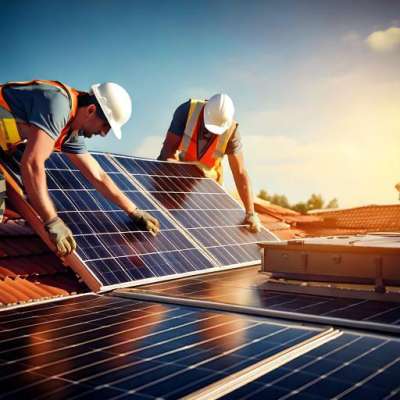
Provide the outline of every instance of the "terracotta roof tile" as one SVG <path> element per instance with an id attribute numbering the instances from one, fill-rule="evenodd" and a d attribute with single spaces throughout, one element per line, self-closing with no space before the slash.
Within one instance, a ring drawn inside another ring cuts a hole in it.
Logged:
<path id="1" fill-rule="evenodd" d="M 260 212 L 260 217 L 263 224 L 277 235 L 281 239 L 285 239 L 297 237 L 329 236 L 338 235 L 361 234 L 373 231 L 390 232 L 400 232 L 400 205 L 371 205 L 349 209 L 327 210 L 321 210 L 310 215 L 282 215 L 268 211 L 264 213 Z"/>
<path id="2" fill-rule="evenodd" d="M 360 229 L 382 231 L 400 231 L 400 205 L 369 205 L 361 207 L 324 211 L 323 210 L 312 214 L 320 216 L 324 219 L 320 226 L 329 227 L 351 229 Z"/>
<path id="3" fill-rule="evenodd" d="M 7 277 L 25 277 L 31 275 L 40 275 L 53 274 L 58 272 L 62 272 L 66 269 L 55 255 L 51 254 L 45 254 L 41 255 L 35 255 L 29 256 L 0 258 L 0 279 L 3 279 Z"/>
<path id="4" fill-rule="evenodd" d="M 43 300 L 55 297 L 66 296 L 85 291 L 83 286 L 79 283 L 72 273 L 64 273 L 51 276 L 37 277 L 27 279 L 21 278 L 11 279 L 13 278 L 7 278 L 3 280 L 0 280 L 0 304 L 5 305 L 10 305 L 24 303 L 39 300 Z"/>
<path id="5" fill-rule="evenodd" d="M 34 232 L 27 226 L 17 222 L 10 221 L 5 224 L 0 224 L 0 305 L 11 305 L 69 295 L 88 291 L 87 287 L 79 281 L 73 271 L 63 266 L 60 259 L 54 255 Z"/>

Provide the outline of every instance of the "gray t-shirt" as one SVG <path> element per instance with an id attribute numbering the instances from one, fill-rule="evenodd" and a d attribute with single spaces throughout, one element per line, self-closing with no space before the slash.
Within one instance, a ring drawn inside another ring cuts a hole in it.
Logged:
<path id="1" fill-rule="evenodd" d="M 68 95 L 62 88 L 56 87 L 46 84 L 36 84 L 25 86 L 6 86 L 3 90 L 3 95 L 9 106 L 13 115 L 16 119 L 36 126 L 48 134 L 52 139 L 56 140 L 68 122 L 71 109 L 70 101 Z M 87 149 L 82 135 L 70 133 L 61 148 L 62 152 L 75 154 L 86 153 Z"/>
<path id="2" fill-rule="evenodd" d="M 189 100 L 178 107 L 175 111 L 169 129 L 169 131 L 179 136 L 183 136 L 189 112 L 190 104 L 190 100 Z M 214 136 L 214 135 L 206 130 L 203 126 L 200 130 L 198 137 L 198 146 L 199 156 L 201 157 L 205 152 L 209 146 Z M 238 126 L 230 138 L 225 151 L 226 154 L 232 154 L 239 153 L 242 149 L 242 144 Z"/>

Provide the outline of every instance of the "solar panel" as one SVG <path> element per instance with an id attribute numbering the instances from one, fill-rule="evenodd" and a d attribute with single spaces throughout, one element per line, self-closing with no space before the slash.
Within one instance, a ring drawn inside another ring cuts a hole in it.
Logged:
<path id="1" fill-rule="evenodd" d="M 167 296 L 177 302 L 181 299 L 192 299 L 216 303 L 216 308 L 221 304 L 230 304 L 250 308 L 255 312 L 259 309 L 261 313 L 268 310 L 287 313 L 290 320 L 289 313 L 295 313 L 306 320 L 310 317 L 321 317 L 333 324 L 333 318 L 337 324 L 339 318 L 348 327 L 353 321 L 369 323 L 376 330 L 400 332 L 400 303 L 395 301 L 383 301 L 362 299 L 342 298 L 303 294 L 272 290 L 264 284 L 269 281 L 266 276 L 259 273 L 259 267 L 252 268 L 230 270 L 199 276 L 195 276 L 168 282 L 159 282 L 141 286 L 139 293 L 143 294 Z M 123 292 L 135 294 L 136 289 L 123 289 Z"/>
<path id="2" fill-rule="evenodd" d="M 360 335 L 356 334 L 344 334 L 338 338 L 296 359 L 229 394 L 221 399 L 315 399 L 319 398 L 350 399 L 398 399 L 400 394 L 400 341 L 396 339 Z"/>
<path id="3" fill-rule="evenodd" d="M 202 177 L 196 167 L 190 164 L 143 160 L 124 156 L 114 156 L 113 158 L 164 208 L 168 211 L 177 222 L 203 247 L 215 258 L 219 266 L 250 265 L 260 261 L 260 254 L 257 241 L 278 240 L 272 233 L 265 229 L 256 234 L 250 233 L 243 223 L 245 215 L 243 210 L 236 200 L 227 194 L 221 186 L 211 179 Z"/>
<path id="4" fill-rule="evenodd" d="M 112 398 L 117 395 L 129 398 L 179 398 L 253 364 L 261 359 L 285 350 L 319 334 L 321 329 L 297 327 L 239 315 L 207 311 L 198 309 L 122 299 L 117 297 L 88 295 L 55 303 L 0 313 L 0 359 L 2 391 L 0 397 L 4 399 L 29 398 L 41 399 L 64 398 Z"/>
<path id="5" fill-rule="evenodd" d="M 160 162 L 119 156 L 114 157 L 94 152 L 94 157 L 122 191 L 141 209 L 148 211 L 160 221 L 161 231 L 156 237 L 138 228 L 125 213 L 97 192 L 65 155 L 54 153 L 46 163 L 49 193 L 54 202 L 59 215 L 72 230 L 78 245 L 77 252 L 79 261 L 96 281 L 87 283 L 94 290 L 104 290 L 137 282 L 149 282 L 173 276 L 183 276 L 215 268 L 259 262 L 260 256 L 255 242 L 273 236 L 267 231 L 257 234 L 251 234 L 241 224 L 243 213 L 238 204 L 214 182 L 200 177 L 200 172 L 194 165 Z M 19 175 L 19 153 L 6 163 L 15 176 Z M 174 208 L 159 201 L 158 194 L 175 203 Z M 189 221 L 199 220 L 197 228 L 190 225 Z M 124 170 L 117 162 L 123 163 Z"/>

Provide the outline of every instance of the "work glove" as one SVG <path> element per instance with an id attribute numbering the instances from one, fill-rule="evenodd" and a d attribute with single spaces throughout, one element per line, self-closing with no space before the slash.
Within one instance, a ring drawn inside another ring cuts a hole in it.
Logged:
<path id="1" fill-rule="evenodd" d="M 159 231 L 160 228 L 159 221 L 148 213 L 144 211 L 137 209 L 135 209 L 135 210 L 129 213 L 130 218 L 137 224 L 140 230 L 146 230 L 150 232 L 153 236 L 156 236 Z"/>
<path id="2" fill-rule="evenodd" d="M 57 249 L 57 254 L 60 256 L 65 256 L 72 253 L 77 248 L 75 240 L 71 231 L 59 217 L 57 217 L 46 223 L 45 227 L 48 233 L 51 240 L 55 245 Z"/>
<path id="3" fill-rule="evenodd" d="M 248 228 L 250 232 L 255 233 L 261 232 L 262 226 L 261 222 L 257 213 L 253 212 L 249 213 L 247 213 L 244 220 L 244 224 L 248 225 L 247 228 Z"/>

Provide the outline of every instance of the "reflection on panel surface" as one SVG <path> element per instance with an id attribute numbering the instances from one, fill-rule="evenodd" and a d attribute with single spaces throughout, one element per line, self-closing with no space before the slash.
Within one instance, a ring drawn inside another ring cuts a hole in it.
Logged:
<path id="1" fill-rule="evenodd" d="M 22 309 L 9 313 L 0 313 L 0 365 L 2 369 L 2 398 L 68 398 L 85 393 L 89 396 L 101 396 L 107 399 L 134 389 L 137 395 L 152 399 L 159 397 L 177 399 L 267 357 L 316 335 L 321 330 L 301 328 L 267 322 L 261 319 L 176 306 L 130 300 L 114 297 L 91 295 L 56 303 Z"/>

